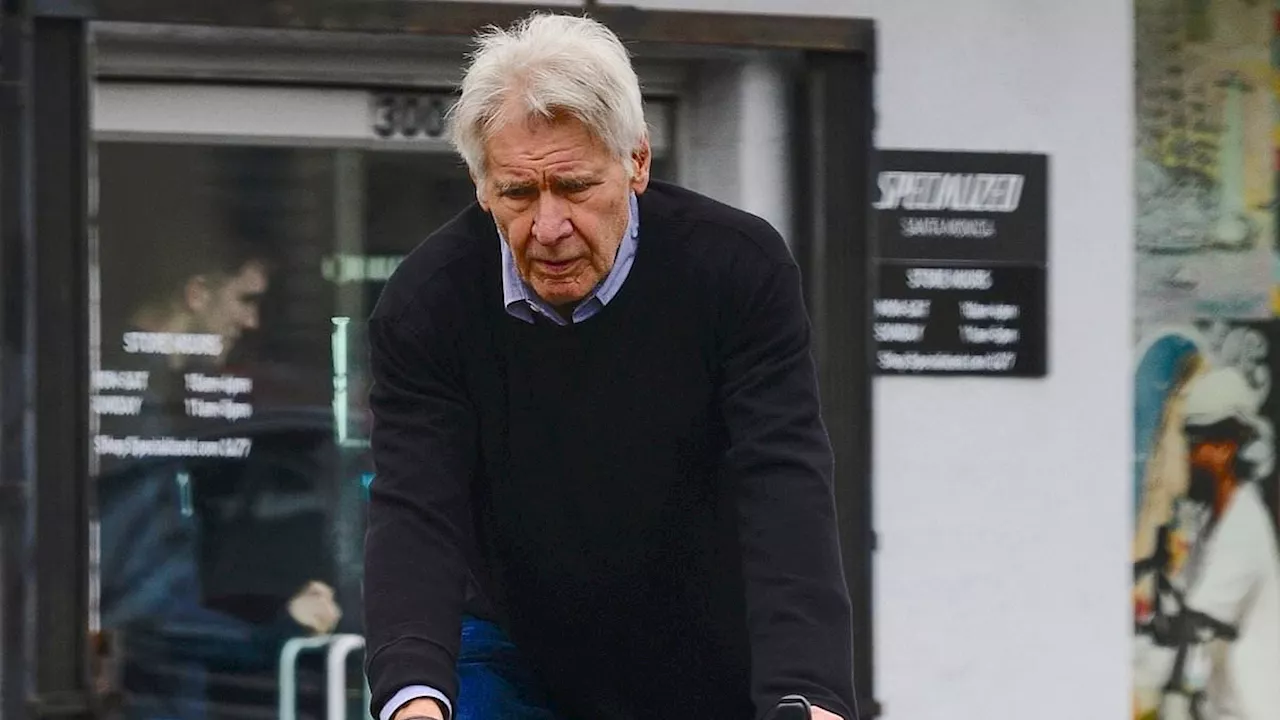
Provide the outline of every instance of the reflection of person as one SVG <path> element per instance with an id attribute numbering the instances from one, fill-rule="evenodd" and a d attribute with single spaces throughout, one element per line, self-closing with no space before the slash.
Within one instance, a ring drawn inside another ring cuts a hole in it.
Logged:
<path id="1" fill-rule="evenodd" d="M 585 18 L 536 15 L 513 30 L 488 33 L 468 71 L 452 119 L 453 136 L 475 180 L 478 200 L 407 257 L 386 287 L 370 322 L 374 462 L 366 551 L 365 594 L 372 710 L 382 718 L 604 718 L 756 718 L 791 693 L 810 699 L 813 718 L 855 718 L 850 601 L 842 573 L 832 486 L 832 454 L 821 416 L 799 269 L 779 235 L 765 221 L 676 186 L 649 180 L 650 152 L 637 80 L 623 44 L 604 27 Z"/>
<path id="2" fill-rule="evenodd" d="M 198 516 L 192 503 L 192 464 L 182 457 L 133 463 L 104 463 L 98 491 L 101 526 L 101 611 L 103 628 L 124 633 L 127 647 L 124 681 L 126 693 L 143 699 L 129 717 L 205 718 L 205 673 L 220 670 L 246 671 L 271 668 L 278 645 L 291 636 L 332 631 L 341 616 L 331 587 L 311 581 L 285 602 L 274 622 L 257 625 L 205 607 L 200 583 Z M 170 274 L 157 280 L 153 293 L 140 299 L 118 342 L 104 347 L 104 370 L 143 370 L 149 375 L 142 409 L 134 416 L 101 418 L 104 432 L 119 436 L 182 437 L 198 428 L 184 413 L 184 374 L 189 371 L 218 372 L 243 332 L 258 327 L 258 299 L 267 287 L 266 263 L 251 254 L 236 254 L 233 246 L 211 250 L 198 244 L 187 249 L 186 258 L 156 269 Z M 211 357 L 175 353 L 131 355 L 123 349 L 132 333 L 216 335 L 220 338 L 221 352 Z"/>
<path id="3" fill-rule="evenodd" d="M 1223 718 L 1257 720 L 1280 717 L 1280 687 L 1274 680 L 1280 673 L 1280 558 L 1275 531 L 1256 481 L 1270 476 L 1274 468 L 1274 440 L 1270 425 L 1260 416 L 1260 397 L 1241 372 L 1232 367 L 1207 371 L 1188 385 L 1183 406 L 1189 476 L 1185 499 L 1202 528 L 1181 577 L 1163 581 L 1157 618 L 1141 628 L 1138 659 L 1139 681 L 1151 685 L 1160 677 L 1167 697 L 1161 717 Z"/>
<path id="4" fill-rule="evenodd" d="M 217 254 L 213 257 L 222 261 L 221 266 L 203 267 L 177 278 L 177 284 L 161 283 L 158 292 L 144 302 L 131 316 L 131 323 L 136 329 L 149 332 L 211 334 L 222 337 L 224 352 L 217 360 L 223 361 L 244 332 L 257 329 L 259 321 L 258 303 L 267 286 L 267 267 L 261 259 L 251 255 Z"/>

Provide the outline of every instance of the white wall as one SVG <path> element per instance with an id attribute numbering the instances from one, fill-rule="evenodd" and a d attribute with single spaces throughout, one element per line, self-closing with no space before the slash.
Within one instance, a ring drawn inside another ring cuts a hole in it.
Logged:
<path id="1" fill-rule="evenodd" d="M 1100 0 L 624 0 L 643 7 L 860 16 L 877 20 L 879 37 L 878 143 L 881 147 L 1035 151 L 1051 155 L 1050 377 L 1035 381 L 885 378 L 877 381 L 875 432 L 876 521 L 882 543 L 877 558 L 876 652 L 877 690 L 890 720 L 1129 718 L 1131 369 L 1132 67 L 1130 2 Z"/>

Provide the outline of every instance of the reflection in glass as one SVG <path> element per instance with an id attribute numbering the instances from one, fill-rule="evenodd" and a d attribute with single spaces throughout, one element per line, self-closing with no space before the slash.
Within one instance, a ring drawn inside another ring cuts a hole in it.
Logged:
<path id="1" fill-rule="evenodd" d="M 100 365 L 92 379 L 100 540 L 100 616 L 116 660 L 113 674 L 121 716 L 133 718 L 247 717 L 275 707 L 274 673 L 280 649 L 290 638 L 332 632 L 346 621 L 335 589 L 338 579 L 328 538 L 337 459 L 326 400 L 327 354 L 309 354 L 296 344 L 311 335 L 309 305 L 326 299 L 317 259 L 332 235 L 332 153 L 278 149 L 108 144 L 99 147 L 101 272 Z"/>

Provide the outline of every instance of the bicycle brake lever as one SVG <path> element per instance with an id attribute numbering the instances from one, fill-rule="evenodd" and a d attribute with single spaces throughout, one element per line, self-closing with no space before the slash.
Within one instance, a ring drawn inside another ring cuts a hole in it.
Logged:
<path id="1" fill-rule="evenodd" d="M 773 711 L 767 716 L 767 720 L 811 720 L 811 705 L 805 697 L 798 695 L 790 695 L 781 699 Z"/>

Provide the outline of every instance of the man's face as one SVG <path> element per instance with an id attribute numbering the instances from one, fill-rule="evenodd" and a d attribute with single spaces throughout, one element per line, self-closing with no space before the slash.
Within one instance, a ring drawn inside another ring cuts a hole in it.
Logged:
<path id="1" fill-rule="evenodd" d="M 1233 440 L 1214 438 L 1193 440 L 1190 449 L 1190 459 L 1193 467 L 1200 468 L 1217 476 L 1225 475 L 1234 471 L 1235 458 L 1238 451 L 1238 444 Z"/>
<path id="2" fill-rule="evenodd" d="M 189 294 L 188 304 L 193 317 L 196 331 L 221 335 L 224 343 L 224 353 L 229 352 L 244 331 L 257 329 L 259 325 L 259 302 L 268 285 L 266 270 L 260 262 L 249 262 L 237 274 L 221 279 L 201 278 Z"/>
<path id="3" fill-rule="evenodd" d="M 1189 457 L 1191 468 L 1191 480 L 1187 495 L 1189 499 L 1211 508 L 1216 516 L 1222 513 L 1231 497 L 1238 482 L 1235 465 L 1240 446 L 1236 440 L 1216 437 L 1193 437 L 1190 442 Z"/>
<path id="4" fill-rule="evenodd" d="M 552 121 L 510 122 L 490 138 L 487 147 L 487 176 L 478 184 L 477 195 L 483 208 L 491 213 L 510 246 L 520 275 L 541 299 L 562 309 L 581 301 L 611 270 L 628 221 L 630 191 L 642 193 L 648 185 L 650 153 L 647 141 L 632 155 L 636 166 L 635 175 L 576 119 L 561 116 Z"/>

